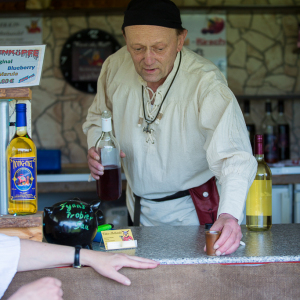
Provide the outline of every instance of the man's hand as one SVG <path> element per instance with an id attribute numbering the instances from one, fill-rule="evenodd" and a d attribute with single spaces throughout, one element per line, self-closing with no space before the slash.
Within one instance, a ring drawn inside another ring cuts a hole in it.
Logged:
<path id="1" fill-rule="evenodd" d="M 96 150 L 95 147 L 91 147 L 88 151 L 87 159 L 89 168 L 91 172 L 92 177 L 96 180 L 99 180 L 100 176 L 104 174 L 104 168 L 100 163 L 99 161 L 100 159 L 99 155 Z M 126 156 L 124 152 L 121 149 L 120 156 L 122 158 L 124 158 Z"/>
<path id="2" fill-rule="evenodd" d="M 223 255 L 230 254 L 234 252 L 238 249 L 242 235 L 240 226 L 235 218 L 229 214 L 225 213 L 220 215 L 213 225 L 210 230 L 213 231 L 222 231 L 220 238 L 216 242 L 213 249 L 217 249 L 216 254 L 218 256 Z M 206 251 L 206 246 L 203 250 Z"/>
<path id="3" fill-rule="evenodd" d="M 55 278 L 49 277 L 45 277 L 25 285 L 18 289 L 8 300 L 42 300 L 40 299 L 47 300 L 62 300 L 63 292 L 61 288 L 62 282 Z"/>

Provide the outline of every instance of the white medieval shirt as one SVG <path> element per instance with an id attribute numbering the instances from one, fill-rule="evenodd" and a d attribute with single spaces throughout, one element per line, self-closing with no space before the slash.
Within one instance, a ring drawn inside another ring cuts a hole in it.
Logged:
<path id="1" fill-rule="evenodd" d="M 147 200 L 165 197 L 180 191 L 185 190 L 201 185 L 215 175 L 221 188 L 218 216 L 222 213 L 229 213 L 241 222 L 243 218 L 243 211 L 248 190 L 255 176 L 257 164 L 252 154 L 250 143 L 244 119 L 237 100 L 227 85 L 226 79 L 214 64 L 184 47 L 177 55 L 173 68 L 163 84 L 158 88 L 154 96 L 155 101 L 152 107 L 147 83 L 137 74 L 129 52 L 124 47 L 106 59 L 102 68 L 98 81 L 97 94 L 89 110 L 83 129 L 87 136 L 89 149 L 94 146 L 101 133 L 101 113 L 105 110 L 111 110 L 114 133 L 126 155 L 122 160 L 123 169 L 127 180 L 126 199 L 129 212 L 133 218 L 134 204 L 133 193 L 142 197 L 141 202 L 141 216 L 140 221 L 142 225 L 198 225 L 199 221 L 190 195 L 170 201 L 158 202 Z M 157 113 L 160 112 L 156 121 L 150 125 L 151 133 L 143 131 L 146 126 L 142 101 L 144 95 L 145 113 L 148 120 L 155 119 Z M 178 73 L 159 111 L 163 99 L 178 69 Z M 142 96 L 142 85 L 145 89 Z"/>
<path id="2" fill-rule="evenodd" d="M 10 237 L 4 234 L 0 234 L 0 300 L 9 285 L 17 271 L 17 268 L 20 256 L 20 239 L 17 237 Z"/>

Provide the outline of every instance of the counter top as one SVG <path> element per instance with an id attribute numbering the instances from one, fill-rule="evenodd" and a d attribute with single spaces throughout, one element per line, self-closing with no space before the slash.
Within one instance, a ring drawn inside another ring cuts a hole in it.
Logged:
<path id="1" fill-rule="evenodd" d="M 245 264 L 254 263 L 285 262 L 300 262 L 300 224 L 286 224 L 276 225 L 275 223 L 269 231 L 261 232 L 252 232 L 247 229 L 245 225 L 241 225 L 243 236 L 242 240 L 247 245 L 238 247 L 236 252 L 230 255 L 215 257 L 207 256 L 203 249 L 205 245 L 205 231 L 204 226 L 177 226 L 129 227 L 132 231 L 134 239 L 137 240 L 138 247 L 134 249 L 115 250 L 111 252 L 123 252 L 129 254 L 153 259 L 158 261 L 162 264 L 222 264 L 241 263 Z M 99 243 L 93 243 L 93 250 L 104 251 L 104 248 L 99 246 Z"/>

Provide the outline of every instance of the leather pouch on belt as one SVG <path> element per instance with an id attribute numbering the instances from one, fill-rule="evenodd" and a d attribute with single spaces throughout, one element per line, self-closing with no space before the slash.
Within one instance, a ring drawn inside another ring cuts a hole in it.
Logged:
<path id="1" fill-rule="evenodd" d="M 219 202 L 219 196 L 216 184 L 216 179 L 213 177 L 205 183 L 200 186 L 190 189 L 189 190 L 192 199 L 199 219 L 200 225 L 205 225 L 205 223 L 214 223 L 217 217 L 217 214 Z"/>

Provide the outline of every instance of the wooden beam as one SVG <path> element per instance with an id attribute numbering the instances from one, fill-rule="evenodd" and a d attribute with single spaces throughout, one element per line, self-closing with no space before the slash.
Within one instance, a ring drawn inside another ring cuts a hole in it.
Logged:
<path id="1" fill-rule="evenodd" d="M 5 99 L 24 100 L 31 100 L 32 98 L 32 92 L 30 88 L 0 88 L 0 99 Z"/>
<path id="2" fill-rule="evenodd" d="M 9 236 L 17 236 L 22 239 L 27 239 L 42 242 L 43 236 L 43 213 L 44 212 L 40 211 L 35 214 L 22 216 L 6 215 L 0 215 L 0 233 L 5 234 Z"/>
<path id="3" fill-rule="evenodd" d="M 43 214 L 43 212 L 37 212 L 36 214 L 20 216 L 8 215 L 1 215 L 0 218 L 0 228 L 22 228 L 35 227 L 42 226 Z"/>
<path id="4" fill-rule="evenodd" d="M 10 236 L 16 236 L 22 239 L 26 239 L 35 241 L 40 242 L 42 242 L 43 238 L 43 227 L 41 226 L 37 226 L 39 227 L 30 227 L 22 228 L 18 227 L 12 228 L 0 228 L 0 233 L 3 234 Z"/>
<path id="5" fill-rule="evenodd" d="M 300 182 L 300 174 L 290 174 L 288 175 L 273 175 L 272 178 L 272 184 L 276 185 L 293 184 L 299 184 Z"/>

